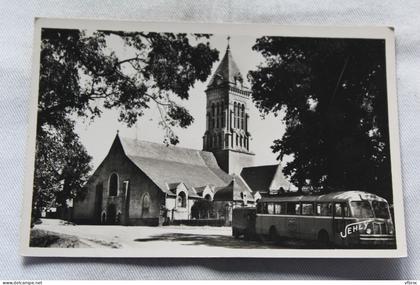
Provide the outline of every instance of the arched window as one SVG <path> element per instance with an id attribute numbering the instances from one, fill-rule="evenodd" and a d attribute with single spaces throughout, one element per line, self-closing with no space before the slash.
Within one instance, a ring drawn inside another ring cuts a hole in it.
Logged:
<path id="1" fill-rule="evenodd" d="M 234 110 L 233 114 L 234 118 L 234 128 L 238 127 L 237 126 L 237 104 L 238 103 L 234 102 Z"/>
<path id="2" fill-rule="evenodd" d="M 205 200 L 209 201 L 213 200 L 212 199 L 210 194 L 207 194 L 204 198 Z"/>
<path id="3" fill-rule="evenodd" d="M 213 103 L 212 102 L 211 120 L 211 128 L 214 128 L 215 126 L 215 112 L 216 112 L 215 108 L 215 104 Z"/>
<path id="4" fill-rule="evenodd" d="M 241 129 L 245 129 L 244 126 L 244 110 L 245 108 L 243 104 L 241 106 L 241 117 L 240 115 L 241 119 Z"/>
<path id="5" fill-rule="evenodd" d="M 216 105 L 216 128 L 219 128 L 220 124 L 219 125 L 220 119 L 220 106 L 218 102 Z"/>
<path id="6" fill-rule="evenodd" d="M 109 182 L 109 196 L 117 196 L 118 190 L 118 177 L 116 173 L 112 173 L 114 174 L 111 174 Z"/>
<path id="7" fill-rule="evenodd" d="M 240 105 L 241 106 L 238 102 L 237 109 L 237 128 L 240 128 L 240 107 L 241 109 Z"/>
<path id="8" fill-rule="evenodd" d="M 142 216 L 149 214 L 151 201 L 150 196 L 150 194 L 146 192 L 143 196 L 142 201 Z"/>
<path id="9" fill-rule="evenodd" d="M 104 211 L 101 216 L 101 224 L 106 224 L 106 212 Z"/>
<path id="10" fill-rule="evenodd" d="M 180 191 L 177 197 L 177 207 L 186 208 L 186 196 L 185 192 L 181 191 L 181 193 Z"/>
<path id="11" fill-rule="evenodd" d="M 246 113 L 243 115 L 245 116 L 244 119 L 245 125 L 244 129 L 247 133 L 248 129 L 248 114 Z"/>
<path id="12" fill-rule="evenodd" d="M 229 116 L 228 130 L 230 131 L 233 127 L 233 122 L 232 124 L 233 118 L 233 111 L 229 109 L 228 108 Z"/>
<path id="13" fill-rule="evenodd" d="M 225 104 L 221 103 L 221 127 L 224 128 L 226 124 L 226 110 L 224 109 L 224 105 Z"/>

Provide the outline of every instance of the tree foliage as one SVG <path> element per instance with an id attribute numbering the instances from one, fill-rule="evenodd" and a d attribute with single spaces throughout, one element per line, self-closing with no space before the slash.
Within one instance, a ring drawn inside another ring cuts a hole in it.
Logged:
<path id="1" fill-rule="evenodd" d="M 175 116 L 175 122 L 179 118 L 188 118 L 180 123 L 180 127 L 186 127 L 193 122 L 187 110 L 175 102 L 173 96 L 183 99 L 188 99 L 188 92 L 197 80 L 205 81 L 210 73 L 212 65 L 218 58 L 218 51 L 209 47 L 208 35 L 195 35 L 164 33 L 123 32 L 109 31 L 97 31 L 89 34 L 81 30 L 43 29 L 42 34 L 41 69 L 39 100 L 39 125 L 46 123 L 51 125 L 58 124 L 73 112 L 80 116 L 99 117 L 104 109 L 117 108 L 120 112 L 120 120 L 132 126 L 153 101 L 162 110 L 162 114 L 170 113 L 174 116 L 163 116 L 163 121 L 169 121 Z M 109 41 L 116 43 L 121 40 L 123 46 L 130 49 L 123 58 L 109 47 Z"/>
<path id="2" fill-rule="evenodd" d="M 194 204 L 191 209 L 191 217 L 195 219 L 206 219 L 215 218 L 215 213 L 214 204 L 210 201 L 204 199 L 202 200 L 197 200 Z"/>
<path id="3" fill-rule="evenodd" d="M 293 158 L 284 169 L 284 173 L 289 176 L 294 184 L 301 188 L 308 184 L 316 189 L 359 189 L 380 194 L 388 198 L 392 198 L 388 126 L 385 57 L 385 44 L 383 40 L 262 37 L 258 39 L 253 49 L 261 53 L 265 60 L 256 70 L 250 72 L 254 102 L 263 114 L 284 112 L 286 131 L 283 137 L 274 141 L 273 152 L 278 153 L 281 160 L 286 154 Z"/>
<path id="4" fill-rule="evenodd" d="M 35 211 L 34 215 L 39 216 L 41 209 L 53 206 L 65 206 L 67 199 L 73 198 L 81 191 L 84 184 L 87 181 L 89 172 L 91 168 L 89 164 L 91 159 L 84 147 L 79 141 L 78 136 L 74 133 L 72 122 L 68 121 L 59 128 L 50 127 L 45 125 L 37 132 L 35 171 L 34 179 L 33 206 Z"/>
<path id="5" fill-rule="evenodd" d="M 211 35 L 203 34 L 187 34 L 104 31 L 87 31 L 67 29 L 43 29 L 41 35 L 40 70 L 36 153 L 33 202 L 34 214 L 39 215 L 40 209 L 54 202 L 61 204 L 68 198 L 74 197 L 81 190 L 90 169 L 90 158 L 74 131 L 75 117 L 84 117 L 92 120 L 100 116 L 105 109 L 119 109 L 119 120 L 132 127 L 146 109 L 156 106 L 161 114 L 161 125 L 165 131 L 164 142 L 175 144 L 179 141 L 173 130 L 175 126 L 186 128 L 193 122 L 193 118 L 179 102 L 190 97 L 188 92 L 196 81 L 205 81 L 210 73 L 212 65 L 218 58 L 218 51 L 210 47 L 208 40 Z M 114 46 L 119 46 L 121 50 L 114 51 Z"/>

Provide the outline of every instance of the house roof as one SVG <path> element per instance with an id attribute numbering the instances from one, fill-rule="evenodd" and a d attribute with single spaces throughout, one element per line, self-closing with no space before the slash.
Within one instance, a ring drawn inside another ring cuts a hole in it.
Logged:
<path id="1" fill-rule="evenodd" d="M 216 192 L 213 198 L 213 200 L 218 201 L 243 201 L 243 196 L 245 193 L 248 198 L 248 200 L 253 200 L 252 190 L 250 188 L 244 180 L 239 176 L 235 174 L 232 174 L 232 180 L 229 184 L 229 185 L 222 187 L 218 187 L 216 188 Z"/>
<path id="2" fill-rule="evenodd" d="M 167 183 L 167 187 L 169 191 L 165 192 L 169 195 L 172 196 L 176 196 L 177 194 L 177 189 L 180 184 L 183 184 L 188 192 L 188 196 L 192 198 L 201 198 L 197 193 L 194 188 L 186 186 L 183 182 L 178 182 L 174 183 Z"/>
<path id="3" fill-rule="evenodd" d="M 223 84 L 231 84 L 235 85 L 237 80 L 242 80 L 242 76 L 237 65 L 234 60 L 231 52 L 229 46 L 228 46 L 225 54 L 216 71 L 210 81 L 207 87 L 212 87 L 216 85 Z"/>
<path id="4" fill-rule="evenodd" d="M 200 187 L 196 187 L 194 188 L 196 192 L 196 193 L 200 194 L 203 193 L 206 188 L 206 186 L 202 186 Z"/>
<path id="5" fill-rule="evenodd" d="M 241 170 L 241 175 L 253 192 L 267 192 L 271 190 L 278 190 L 281 186 L 285 189 L 289 189 L 291 185 L 289 181 L 285 177 L 283 173 L 280 165 L 276 164 L 277 165 L 269 165 L 250 167 L 246 167 Z"/>
<path id="6" fill-rule="evenodd" d="M 181 181 L 185 185 L 192 196 L 196 196 L 195 192 L 193 188 L 200 187 L 211 184 L 217 187 L 226 186 L 231 180 L 231 176 L 220 169 L 214 156 L 211 152 L 203 151 L 172 146 L 167 146 L 163 144 L 131 139 L 122 138 L 117 135 L 116 139 L 120 141 L 125 154 L 138 168 L 142 171 L 164 192 L 169 194 L 174 193 L 169 190 Z"/>

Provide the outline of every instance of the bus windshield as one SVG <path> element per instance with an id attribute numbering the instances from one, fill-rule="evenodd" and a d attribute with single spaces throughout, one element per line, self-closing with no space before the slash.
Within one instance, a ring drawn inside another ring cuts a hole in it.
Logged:
<path id="1" fill-rule="evenodd" d="M 388 204 L 385 202 L 377 201 L 373 201 L 372 204 L 373 209 L 376 217 L 378 218 L 389 219 L 389 215 Z"/>
<path id="2" fill-rule="evenodd" d="M 373 218 L 374 216 L 370 203 L 367 201 L 352 201 L 351 204 L 352 211 L 353 215 L 353 217 L 360 218 Z"/>

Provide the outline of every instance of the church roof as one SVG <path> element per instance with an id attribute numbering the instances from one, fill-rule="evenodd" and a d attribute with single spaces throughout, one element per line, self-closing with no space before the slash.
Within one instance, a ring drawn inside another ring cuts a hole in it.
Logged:
<path id="1" fill-rule="evenodd" d="M 117 135 L 116 139 L 120 140 L 124 152 L 129 159 L 142 171 L 165 193 L 172 194 L 169 188 L 172 188 L 181 181 L 187 188 L 190 195 L 194 191 L 193 188 L 212 184 L 217 187 L 226 186 L 231 180 L 231 176 L 220 169 L 213 154 L 210 152 L 171 146 L 167 146 L 163 144 L 125 138 L 121 138 Z"/>
<path id="2" fill-rule="evenodd" d="M 242 168 L 241 175 L 247 183 L 254 193 L 258 191 L 261 192 L 268 192 L 271 190 L 277 190 L 282 186 L 286 191 L 291 187 L 291 183 L 287 180 L 283 173 L 280 164 L 274 165 L 268 165 L 249 167 Z"/>
<path id="3" fill-rule="evenodd" d="M 240 72 L 238 67 L 233 58 L 229 46 L 228 46 L 225 54 L 216 71 L 213 75 L 207 87 L 211 87 L 222 84 L 231 84 L 236 85 L 236 80 L 243 80 Z"/>
<path id="4" fill-rule="evenodd" d="M 235 174 L 232 174 L 232 181 L 227 186 L 223 187 L 217 187 L 216 192 L 213 198 L 216 201 L 243 201 L 244 196 L 245 194 L 248 200 L 253 200 L 253 196 L 252 191 L 245 181 L 239 176 Z"/>
<path id="5" fill-rule="evenodd" d="M 177 189 L 180 184 L 183 184 L 187 190 L 188 192 L 188 196 L 191 198 L 201 198 L 197 193 L 195 189 L 195 188 L 190 187 L 186 186 L 183 182 L 178 182 L 176 183 L 167 183 L 168 189 L 169 191 L 165 192 L 169 195 L 172 196 L 176 196 L 177 192 Z"/>

